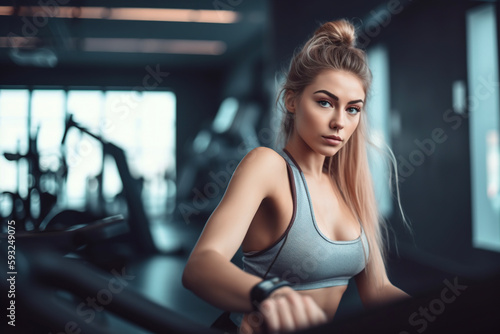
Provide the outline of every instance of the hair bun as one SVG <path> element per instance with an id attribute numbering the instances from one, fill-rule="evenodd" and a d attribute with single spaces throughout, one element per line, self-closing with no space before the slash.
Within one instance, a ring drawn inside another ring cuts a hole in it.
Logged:
<path id="1" fill-rule="evenodd" d="M 315 36 L 319 37 L 323 36 L 327 37 L 332 44 L 340 46 L 353 47 L 355 46 L 356 36 L 355 28 L 351 23 L 344 19 L 341 20 L 328 22 L 324 24 L 319 28 L 315 32 Z"/>

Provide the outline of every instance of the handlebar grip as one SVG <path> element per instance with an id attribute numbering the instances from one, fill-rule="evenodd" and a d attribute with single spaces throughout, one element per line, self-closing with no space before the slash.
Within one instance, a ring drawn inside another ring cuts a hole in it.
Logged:
<path id="1" fill-rule="evenodd" d="M 4 156 L 7 160 L 12 161 L 17 161 L 24 157 L 20 154 L 14 153 L 4 153 Z"/>

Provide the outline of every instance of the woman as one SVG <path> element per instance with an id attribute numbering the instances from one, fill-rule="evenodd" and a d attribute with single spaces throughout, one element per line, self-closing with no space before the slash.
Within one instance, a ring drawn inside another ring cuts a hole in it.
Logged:
<path id="1" fill-rule="evenodd" d="M 363 305 L 372 305 L 408 295 L 390 283 L 385 270 L 379 218 L 365 148 L 367 140 L 365 106 L 371 80 L 371 74 L 363 51 L 355 47 L 355 29 L 347 20 L 325 23 L 293 58 L 281 94 L 286 111 L 282 127 L 286 143 L 283 149 L 276 151 L 260 146 L 247 154 L 237 167 L 222 200 L 209 219 L 187 263 L 183 277 L 183 284 L 203 299 L 224 310 L 245 313 L 240 329 L 241 333 L 260 333 L 266 328 L 271 331 L 291 331 L 323 323 L 333 318 L 350 278 L 354 276 Z M 243 252 L 243 270 L 229 262 L 241 245 Z"/>

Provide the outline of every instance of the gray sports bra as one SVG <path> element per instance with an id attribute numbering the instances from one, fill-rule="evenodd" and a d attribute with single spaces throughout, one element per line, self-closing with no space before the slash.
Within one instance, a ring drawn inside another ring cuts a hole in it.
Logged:
<path id="1" fill-rule="evenodd" d="M 334 241 L 325 236 L 317 226 L 310 196 L 305 178 L 300 168 L 288 151 L 284 149 L 278 152 L 286 161 L 292 191 L 293 203 L 293 214 L 290 222 L 285 232 L 274 244 L 263 250 L 243 253 L 243 270 L 263 278 L 279 277 L 290 282 L 295 290 L 315 289 L 348 284 L 349 279 L 362 271 L 365 267 L 369 252 L 367 239 L 361 224 L 360 236 L 354 240 L 346 241 Z"/>

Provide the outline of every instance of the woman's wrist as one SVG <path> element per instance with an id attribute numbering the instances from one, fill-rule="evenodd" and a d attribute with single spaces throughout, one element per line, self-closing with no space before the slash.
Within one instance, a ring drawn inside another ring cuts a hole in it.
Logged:
<path id="1" fill-rule="evenodd" d="M 284 286 L 274 290 L 268 297 L 267 299 L 281 296 L 287 294 L 291 292 L 295 292 L 295 290 L 289 286 Z"/>
<path id="2" fill-rule="evenodd" d="M 268 298 L 277 290 L 285 287 L 289 287 L 292 285 L 288 281 L 282 280 L 276 277 L 277 278 L 267 279 L 262 281 L 258 283 L 251 289 L 250 294 L 250 299 L 253 309 L 257 310 L 261 302 Z"/>

